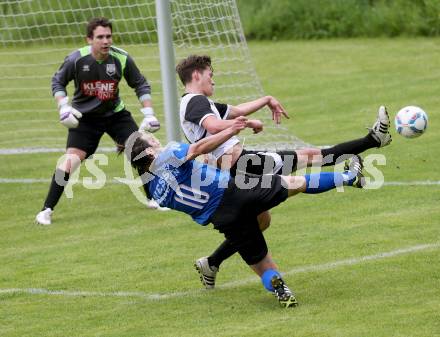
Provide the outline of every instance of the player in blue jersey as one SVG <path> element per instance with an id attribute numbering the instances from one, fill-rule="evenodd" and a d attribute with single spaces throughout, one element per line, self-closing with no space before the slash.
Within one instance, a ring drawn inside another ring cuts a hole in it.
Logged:
<path id="1" fill-rule="evenodd" d="M 285 110 L 278 100 L 271 96 L 264 96 L 255 100 L 236 105 L 225 104 L 209 99 L 214 93 L 215 84 L 213 78 L 214 74 L 210 57 L 205 55 L 191 55 L 179 62 L 176 70 L 185 88 L 185 92 L 181 99 L 180 106 L 180 117 L 181 127 L 189 142 L 193 143 L 204 137 L 214 134 L 228 127 L 238 116 L 248 116 L 266 106 L 271 110 L 273 120 L 280 124 L 282 116 L 287 117 Z M 334 165 L 348 155 L 358 154 L 370 148 L 387 146 L 391 141 L 391 136 L 389 132 L 390 122 L 386 109 L 382 105 L 379 109 L 377 119 L 372 128 L 364 137 L 335 145 L 327 149 L 311 148 L 273 152 L 268 152 L 264 150 L 252 151 L 244 149 L 237 137 L 233 137 L 221 145 L 211 153 L 211 157 L 215 159 L 217 166 L 223 169 L 229 169 L 233 176 L 238 171 L 256 174 L 289 174 L 294 171 L 309 166 L 319 166 Z M 200 258 L 196 260 L 195 266 L 200 275 L 201 281 L 206 288 L 214 288 L 216 275 L 222 262 L 236 252 L 226 239 L 210 256 Z M 270 215 L 268 211 L 258 216 L 262 231 L 270 226 Z M 256 132 L 260 132 L 263 126 L 261 121 L 248 119 L 247 124 Z"/>
<path id="2" fill-rule="evenodd" d="M 61 124 L 68 128 L 66 152 L 72 160 L 67 159 L 60 164 L 54 172 L 50 188 L 42 209 L 36 216 L 37 223 L 44 225 L 51 224 L 52 213 L 62 194 L 72 172 L 83 160 L 92 155 L 96 150 L 102 135 L 107 132 L 117 145 L 124 145 L 128 137 L 135 131 L 142 129 L 153 132 L 160 128 L 160 123 L 154 115 L 151 100 L 151 88 L 145 77 L 141 74 L 134 61 L 124 50 L 112 46 L 112 24 L 107 18 L 92 18 L 87 25 L 87 46 L 73 52 L 65 58 L 64 62 L 52 78 L 52 92 L 58 105 Z M 144 118 L 139 128 L 119 95 L 119 84 L 123 77 L 129 86 L 133 88 L 141 104 L 141 108 Z M 66 87 L 70 81 L 74 81 L 75 88 L 72 102 L 69 103 Z M 157 203 L 147 201 L 147 206 L 157 209 Z"/>
<path id="3" fill-rule="evenodd" d="M 127 141 L 125 152 L 134 168 L 146 171 L 142 178 L 152 197 L 162 206 L 171 208 L 188 214 L 200 225 L 213 224 L 215 229 L 220 231 L 246 262 L 260 277 L 265 288 L 276 296 L 280 304 L 285 307 L 297 306 L 297 301 L 293 292 L 287 287 L 270 255 L 262 232 L 259 226 L 257 216 L 298 193 L 321 193 L 343 185 L 363 187 L 362 165 L 360 157 L 356 157 L 343 173 L 335 172 L 326 172 L 301 176 L 261 175 L 248 176 L 242 173 L 233 178 L 229 172 L 194 160 L 197 156 L 209 153 L 238 133 L 247 126 L 247 118 L 239 117 L 226 129 L 191 144 L 173 142 L 162 148 L 160 142 L 151 134 L 134 133 Z"/>

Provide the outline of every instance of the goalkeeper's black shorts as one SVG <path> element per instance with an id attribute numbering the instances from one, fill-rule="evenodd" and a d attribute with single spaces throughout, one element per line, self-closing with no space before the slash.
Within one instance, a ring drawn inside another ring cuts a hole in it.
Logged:
<path id="1" fill-rule="evenodd" d="M 80 120 L 77 128 L 69 129 L 66 148 L 77 148 L 86 152 L 88 157 L 95 153 L 102 135 L 106 133 L 114 140 L 116 144 L 124 145 L 129 136 L 139 129 L 130 112 L 124 109 L 112 115 L 105 117 L 94 115 L 88 115 L 84 114 Z"/>

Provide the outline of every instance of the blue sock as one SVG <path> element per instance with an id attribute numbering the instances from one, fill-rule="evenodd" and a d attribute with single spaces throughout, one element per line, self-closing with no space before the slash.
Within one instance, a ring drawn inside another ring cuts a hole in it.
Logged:
<path id="1" fill-rule="evenodd" d="M 306 183 L 306 189 L 305 193 L 314 194 L 325 192 L 335 188 L 335 187 L 343 185 L 344 181 L 344 178 L 341 173 L 337 172 L 320 172 L 322 173 L 310 174 L 305 175 Z"/>
<path id="2" fill-rule="evenodd" d="M 338 172 L 324 172 L 313 174 L 308 174 L 304 176 L 306 180 L 306 191 L 303 193 L 314 194 L 322 193 L 343 185 L 347 185 L 352 186 L 357 176 L 348 171 L 342 173 Z"/>
<path id="3" fill-rule="evenodd" d="M 272 286 L 271 281 L 274 276 L 278 276 L 281 277 L 280 273 L 277 271 L 273 269 L 269 269 L 265 271 L 261 277 L 261 280 L 264 286 L 269 292 L 273 292 L 274 288 Z"/>

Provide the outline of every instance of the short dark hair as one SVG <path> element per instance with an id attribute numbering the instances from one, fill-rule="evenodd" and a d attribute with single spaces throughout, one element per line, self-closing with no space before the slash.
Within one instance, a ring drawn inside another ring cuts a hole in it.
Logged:
<path id="1" fill-rule="evenodd" d="M 186 58 L 180 61 L 176 67 L 176 71 L 178 74 L 180 79 L 185 86 L 192 78 L 192 74 L 195 70 L 199 71 L 203 71 L 208 67 L 212 70 L 211 60 L 210 56 L 204 55 L 191 55 Z"/>
<path id="2" fill-rule="evenodd" d="M 105 27 L 109 27 L 112 32 L 112 24 L 109 19 L 108 19 L 104 17 L 97 17 L 95 18 L 90 19 L 87 25 L 86 32 L 88 38 L 93 38 L 94 30 L 99 26 Z"/>
<path id="3" fill-rule="evenodd" d="M 143 134 L 138 131 L 134 131 L 127 140 L 125 146 L 118 146 L 118 151 L 120 155 L 123 151 L 135 169 L 144 171 L 148 167 L 149 167 L 154 159 L 154 156 L 146 154 L 142 155 L 145 150 L 152 146 L 142 136 Z"/>

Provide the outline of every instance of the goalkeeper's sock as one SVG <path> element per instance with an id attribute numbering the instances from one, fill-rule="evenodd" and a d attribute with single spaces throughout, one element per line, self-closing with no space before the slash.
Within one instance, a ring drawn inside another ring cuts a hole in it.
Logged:
<path id="1" fill-rule="evenodd" d="M 368 133 L 365 137 L 361 138 L 338 144 L 332 147 L 321 150 L 324 162 L 323 166 L 330 166 L 335 164 L 341 162 L 346 159 L 350 156 L 361 153 L 371 148 L 376 148 L 378 145 L 377 141 L 374 139 L 371 133 Z"/>
<path id="2" fill-rule="evenodd" d="M 64 171 L 57 168 L 52 178 L 51 184 L 45 201 L 42 210 L 49 208 L 53 210 L 60 198 L 69 179 L 70 174 Z M 61 179 L 65 182 L 61 185 L 59 185 L 58 182 L 61 182 Z"/>
<path id="3" fill-rule="evenodd" d="M 271 281 L 274 276 L 277 276 L 281 278 L 281 276 L 279 272 L 273 269 L 268 269 L 262 274 L 261 279 L 262 283 L 266 290 L 270 291 L 268 292 L 273 292 L 274 290 L 273 286 Z"/>
<path id="4" fill-rule="evenodd" d="M 208 258 L 208 262 L 209 266 L 214 266 L 218 268 L 219 268 L 221 263 L 237 252 L 237 249 L 232 245 L 230 243 L 228 239 L 225 239 L 221 244 Z"/>

